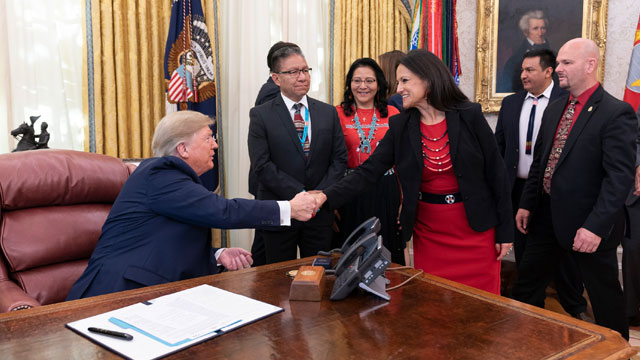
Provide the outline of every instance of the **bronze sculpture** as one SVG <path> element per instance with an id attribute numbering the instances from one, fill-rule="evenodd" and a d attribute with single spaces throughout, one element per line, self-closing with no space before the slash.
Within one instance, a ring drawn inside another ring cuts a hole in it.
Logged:
<path id="1" fill-rule="evenodd" d="M 15 129 L 10 132 L 13 137 L 19 140 L 17 145 L 13 152 L 37 149 L 48 149 L 48 142 L 50 138 L 50 133 L 46 130 L 48 126 L 47 122 L 42 122 L 41 127 L 41 132 L 39 135 L 35 135 L 34 124 L 41 116 L 30 116 L 31 125 L 24 122 Z M 38 138 L 38 142 L 36 142 L 36 138 Z"/>

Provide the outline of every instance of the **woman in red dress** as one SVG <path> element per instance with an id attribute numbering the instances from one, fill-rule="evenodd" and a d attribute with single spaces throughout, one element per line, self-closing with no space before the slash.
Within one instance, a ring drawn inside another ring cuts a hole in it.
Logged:
<path id="1" fill-rule="evenodd" d="M 370 58 L 361 58 L 354 62 L 347 73 L 343 101 L 336 109 L 341 123 L 348 154 L 347 174 L 362 164 L 375 150 L 388 129 L 388 121 L 390 117 L 399 113 L 397 109 L 387 104 L 385 100 L 387 85 L 383 72 L 376 62 Z M 370 217 L 375 216 L 381 220 L 381 229 L 379 233 L 383 238 L 383 244 L 391 253 L 393 262 L 404 264 L 404 253 L 405 243 L 400 240 L 397 230 L 397 219 L 400 202 L 399 185 L 394 171 L 391 167 L 377 182 L 375 187 L 357 197 L 339 209 L 340 242 L 335 247 L 341 245 L 355 228 Z"/>
<path id="2" fill-rule="evenodd" d="M 506 170 L 492 132 L 478 104 L 471 103 L 456 85 L 449 71 L 439 58 L 426 50 L 413 50 L 400 60 L 396 76 L 399 83 L 397 91 L 402 97 L 404 112 L 390 119 L 389 128 L 374 154 L 350 175 L 321 192 L 313 193 L 320 204 L 328 200 L 331 206 L 339 206 L 374 184 L 372 180 L 394 165 L 402 188 L 401 238 L 406 241 L 413 235 L 415 266 L 429 273 L 497 294 L 500 289 L 500 261 L 510 250 L 513 242 L 514 226 Z"/>

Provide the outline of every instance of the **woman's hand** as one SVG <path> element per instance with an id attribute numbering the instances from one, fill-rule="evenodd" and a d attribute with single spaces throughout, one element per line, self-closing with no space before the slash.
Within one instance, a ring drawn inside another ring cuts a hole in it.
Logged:
<path id="1" fill-rule="evenodd" d="M 501 260 L 512 251 L 513 243 L 496 243 L 495 245 L 496 253 L 498 256 L 496 260 L 500 261 Z"/>

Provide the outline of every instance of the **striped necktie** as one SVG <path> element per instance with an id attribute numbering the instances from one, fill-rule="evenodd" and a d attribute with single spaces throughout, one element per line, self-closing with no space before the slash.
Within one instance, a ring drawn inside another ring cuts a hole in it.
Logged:
<path id="1" fill-rule="evenodd" d="M 294 116 L 293 121 L 299 138 L 303 149 L 304 155 L 308 158 L 310 147 L 310 141 L 309 143 L 308 128 L 305 134 L 305 120 L 302 118 L 301 111 L 304 106 L 301 102 L 293 105 L 294 112 Z"/>

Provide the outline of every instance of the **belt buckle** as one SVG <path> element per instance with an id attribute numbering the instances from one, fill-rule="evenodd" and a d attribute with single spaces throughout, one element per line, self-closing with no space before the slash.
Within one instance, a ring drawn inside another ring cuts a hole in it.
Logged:
<path id="1" fill-rule="evenodd" d="M 418 192 L 418 199 L 419 201 L 422 200 L 422 192 Z"/>
<path id="2" fill-rule="evenodd" d="M 455 196 L 453 194 L 449 194 L 445 196 L 445 202 L 448 204 L 454 204 L 455 202 Z"/>

